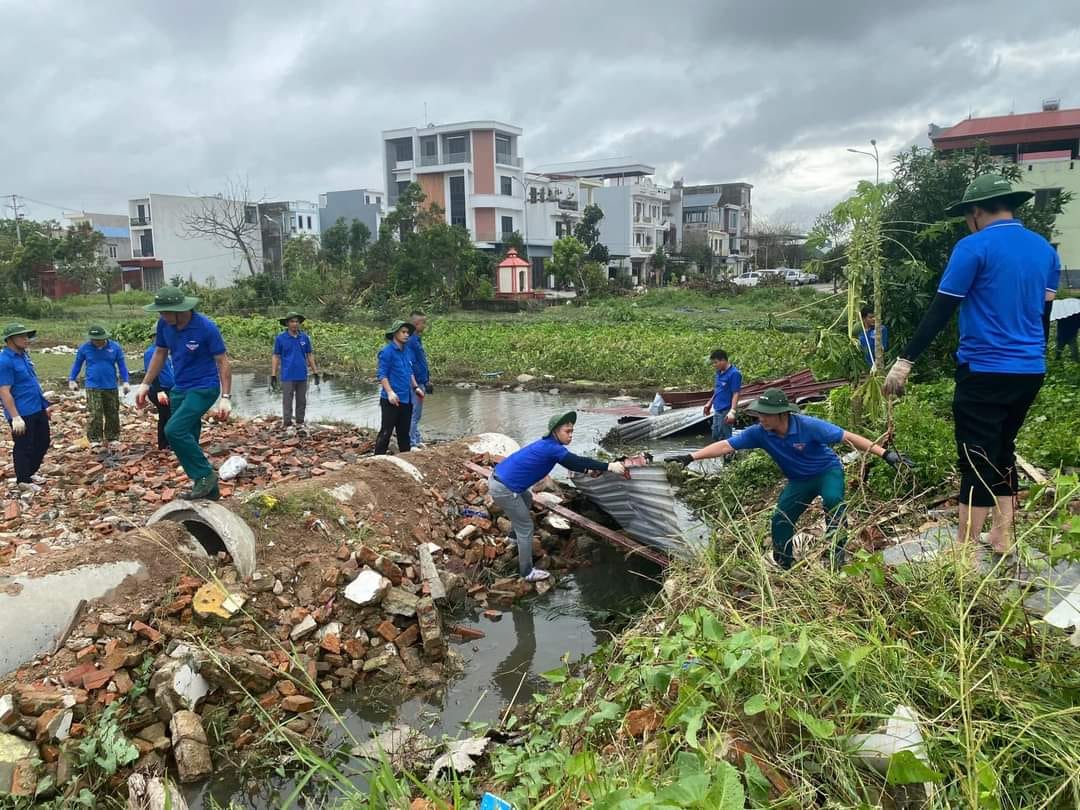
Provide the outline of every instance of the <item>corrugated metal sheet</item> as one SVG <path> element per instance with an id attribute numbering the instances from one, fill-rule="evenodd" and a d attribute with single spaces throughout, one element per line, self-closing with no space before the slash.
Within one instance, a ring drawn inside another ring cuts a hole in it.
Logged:
<path id="1" fill-rule="evenodd" d="M 621 441 L 638 442 L 650 439 L 655 439 L 673 435 L 712 418 L 704 414 L 701 408 L 679 408 L 659 415 L 622 422 L 612 429 Z"/>
<path id="2" fill-rule="evenodd" d="M 791 375 L 771 380 L 758 380 L 745 385 L 741 388 L 739 409 L 744 410 L 768 388 L 777 387 L 782 389 L 792 402 L 802 402 L 824 397 L 827 391 L 846 384 L 846 380 L 839 379 L 823 381 L 817 381 L 809 369 L 804 369 Z M 673 408 L 703 407 L 713 394 L 711 390 L 691 392 L 662 392 L 661 396 Z"/>
<path id="3" fill-rule="evenodd" d="M 661 549 L 670 556 L 690 557 L 706 549 L 709 534 L 707 529 L 676 496 L 675 490 L 668 481 L 666 469 L 661 465 L 630 467 L 630 478 L 626 479 L 615 475 L 605 475 L 595 478 L 575 473 L 570 476 L 572 484 L 614 519 L 630 537 L 650 546 Z"/>

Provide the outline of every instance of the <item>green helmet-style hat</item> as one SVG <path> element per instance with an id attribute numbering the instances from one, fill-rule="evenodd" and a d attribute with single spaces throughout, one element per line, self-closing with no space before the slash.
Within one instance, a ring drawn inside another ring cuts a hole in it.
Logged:
<path id="1" fill-rule="evenodd" d="M 33 338 L 36 334 L 36 330 L 27 327 L 20 323 L 9 323 L 3 327 L 2 334 L 2 338 L 5 342 L 9 338 L 21 335 L 25 335 L 29 338 Z"/>
<path id="2" fill-rule="evenodd" d="M 1034 196 L 1033 192 L 1014 188 L 1012 184 L 1007 178 L 994 174 L 985 174 L 978 177 L 968 185 L 961 200 L 952 203 L 945 211 L 947 216 L 959 216 L 964 214 L 967 208 L 978 203 L 994 199 L 1000 199 L 1007 203 L 1014 210 L 1028 201 Z"/>
<path id="3" fill-rule="evenodd" d="M 89 327 L 87 334 L 87 337 L 92 340 L 108 340 L 111 336 L 106 327 L 100 324 L 94 324 Z"/>
<path id="4" fill-rule="evenodd" d="M 289 320 L 296 318 L 301 325 L 306 319 L 304 315 L 296 311 L 289 311 L 283 318 L 279 319 L 279 323 L 283 326 L 287 326 Z"/>
<path id="5" fill-rule="evenodd" d="M 748 409 L 752 412 L 768 414 L 799 413 L 799 408 L 791 403 L 784 391 L 778 388 L 769 388 L 764 391 Z"/>
<path id="6" fill-rule="evenodd" d="M 394 334 L 402 328 L 407 326 L 410 336 L 415 333 L 415 326 L 408 322 L 400 319 L 395 321 L 385 333 L 385 337 L 388 341 L 393 338 Z"/>
<path id="7" fill-rule="evenodd" d="M 571 423 L 576 423 L 577 417 L 576 411 L 569 411 L 564 413 L 555 415 L 550 418 L 548 424 L 548 434 L 552 433 L 564 424 Z"/>
<path id="8" fill-rule="evenodd" d="M 172 286 L 164 286 L 158 290 L 155 295 L 154 302 L 143 307 L 145 311 L 154 312 L 182 312 L 192 310 L 199 303 L 200 298 L 192 296 L 187 296 L 180 288 Z"/>

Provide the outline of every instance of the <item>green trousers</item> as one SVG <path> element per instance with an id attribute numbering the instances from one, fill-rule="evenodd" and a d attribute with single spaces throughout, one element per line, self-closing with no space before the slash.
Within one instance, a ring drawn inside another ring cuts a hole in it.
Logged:
<path id="1" fill-rule="evenodd" d="M 785 570 L 794 564 L 792 541 L 797 520 L 817 497 L 821 497 L 826 512 L 827 528 L 827 537 L 836 536 L 832 553 L 834 566 L 843 564 L 845 539 L 839 529 L 843 526 L 845 509 L 844 498 L 845 481 L 843 470 L 838 467 L 833 467 L 812 478 L 801 480 L 790 480 L 781 493 L 772 517 L 772 539 L 774 560 Z"/>
<path id="2" fill-rule="evenodd" d="M 120 436 L 119 407 L 119 392 L 117 388 L 108 389 L 86 388 L 88 417 L 87 437 L 91 442 L 110 441 L 118 441 Z"/>
<path id="3" fill-rule="evenodd" d="M 213 469 L 199 445 L 203 415 L 214 405 L 220 394 L 220 388 L 179 391 L 174 388 L 169 394 L 170 398 L 171 415 L 165 428 L 165 435 L 171 448 L 191 481 L 197 481 L 211 474 Z"/>

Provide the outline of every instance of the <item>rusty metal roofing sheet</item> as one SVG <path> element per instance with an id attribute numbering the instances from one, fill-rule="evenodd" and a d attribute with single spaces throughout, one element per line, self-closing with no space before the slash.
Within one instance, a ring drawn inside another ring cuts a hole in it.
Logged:
<path id="1" fill-rule="evenodd" d="M 659 415 L 628 421 L 621 421 L 612 429 L 621 440 L 627 442 L 637 442 L 671 436 L 712 418 L 704 414 L 701 408 L 679 408 Z"/>

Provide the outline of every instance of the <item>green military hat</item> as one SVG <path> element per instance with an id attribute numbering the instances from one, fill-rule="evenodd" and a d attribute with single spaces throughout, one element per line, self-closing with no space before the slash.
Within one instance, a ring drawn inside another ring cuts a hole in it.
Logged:
<path id="1" fill-rule="evenodd" d="M 87 334 L 87 337 L 93 340 L 108 340 L 111 336 L 106 327 L 100 324 L 94 324 L 89 327 Z"/>
<path id="2" fill-rule="evenodd" d="M 19 323 L 9 323 L 3 327 L 2 338 L 5 342 L 8 338 L 25 334 L 29 339 L 35 337 L 36 333 L 36 329 L 31 329 Z"/>
<path id="3" fill-rule="evenodd" d="M 748 409 L 752 412 L 768 414 L 799 413 L 799 408 L 791 403 L 784 391 L 778 388 L 769 388 L 764 391 Z"/>
<path id="4" fill-rule="evenodd" d="M 410 336 L 415 333 L 415 326 L 409 322 L 399 319 L 394 322 L 385 334 L 385 339 L 390 340 L 402 327 L 407 327 L 409 331 Z"/>
<path id="5" fill-rule="evenodd" d="M 296 319 L 302 324 L 306 319 L 304 315 L 296 311 L 291 311 L 278 321 L 283 326 L 287 326 L 289 320 Z"/>
<path id="6" fill-rule="evenodd" d="M 1014 188 L 1013 184 L 1006 178 L 995 174 L 985 174 L 978 177 L 968 185 L 961 200 L 952 203 L 946 210 L 946 216 L 959 216 L 964 214 L 967 208 L 978 203 L 994 199 L 1000 199 L 1009 204 L 1010 208 L 1014 210 L 1028 201 L 1034 196 L 1033 192 Z"/>
<path id="7" fill-rule="evenodd" d="M 576 423 L 577 417 L 576 411 L 569 411 L 564 413 L 555 415 L 550 418 L 548 424 L 548 434 L 552 433 L 564 424 L 571 423 Z"/>
<path id="8" fill-rule="evenodd" d="M 172 286 L 166 286 L 159 289 L 155 295 L 154 302 L 143 307 L 145 311 L 154 312 L 182 312 L 192 310 L 199 303 L 199 297 L 187 296 L 180 288 Z"/>

